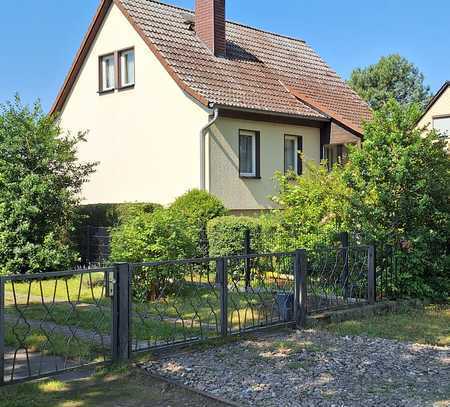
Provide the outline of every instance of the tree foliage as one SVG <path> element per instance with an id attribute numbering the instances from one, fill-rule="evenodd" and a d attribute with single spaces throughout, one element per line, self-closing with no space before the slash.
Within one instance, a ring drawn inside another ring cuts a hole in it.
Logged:
<path id="1" fill-rule="evenodd" d="M 357 232 L 367 241 L 384 242 L 403 249 L 400 282 L 402 292 L 422 296 L 448 295 L 450 282 L 449 271 L 450 267 L 449 258 L 446 251 L 450 227 L 450 161 L 444 149 L 444 144 L 435 132 L 424 129 L 416 129 L 415 125 L 420 115 L 420 107 L 416 105 L 403 106 L 391 99 L 375 116 L 373 120 L 365 126 L 364 141 L 361 149 L 355 148 L 350 152 L 350 162 L 346 167 L 344 177 L 352 192 L 351 216 L 354 220 L 353 225 Z"/>
<path id="2" fill-rule="evenodd" d="M 426 105 L 430 99 L 430 91 L 429 87 L 424 85 L 424 77 L 417 67 L 406 59 L 397 54 L 380 58 L 378 63 L 371 65 L 366 68 L 357 68 L 352 73 L 349 82 L 350 86 L 375 110 L 380 109 L 388 100 L 392 98 L 402 105 L 417 103 L 422 107 Z"/>
<path id="3" fill-rule="evenodd" d="M 69 241 L 69 235 L 73 228 L 81 187 L 94 170 L 95 163 L 79 163 L 77 157 L 77 145 L 85 139 L 82 133 L 75 135 L 63 134 L 54 119 L 44 114 L 38 102 L 31 108 L 23 106 L 17 96 L 16 101 L 0 106 L 0 273 L 12 273 L 41 272 L 70 266 L 76 258 Z"/>
<path id="4" fill-rule="evenodd" d="M 301 176 L 277 174 L 276 178 L 280 186 L 280 193 L 273 199 L 281 208 L 275 212 L 279 225 L 272 225 L 273 230 L 273 239 L 276 250 L 294 250 L 300 248 L 315 249 L 320 246 L 327 246 L 335 242 L 338 233 L 347 230 L 350 222 L 349 215 L 349 189 L 342 181 L 342 169 L 337 165 L 334 171 L 328 172 L 325 161 L 319 165 L 310 162 L 306 162 L 307 170 L 305 175 Z"/>

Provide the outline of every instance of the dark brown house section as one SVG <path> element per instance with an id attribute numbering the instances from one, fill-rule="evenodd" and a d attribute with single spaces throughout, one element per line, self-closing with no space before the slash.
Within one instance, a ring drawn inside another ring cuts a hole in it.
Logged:
<path id="1" fill-rule="evenodd" d="M 195 19 L 195 31 L 202 42 L 217 56 L 225 56 L 226 50 L 226 39 L 225 16 L 225 0 L 196 0 Z"/>

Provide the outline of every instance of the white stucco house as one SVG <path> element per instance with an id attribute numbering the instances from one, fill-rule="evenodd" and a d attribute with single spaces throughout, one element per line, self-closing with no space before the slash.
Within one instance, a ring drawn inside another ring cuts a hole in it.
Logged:
<path id="1" fill-rule="evenodd" d="M 426 127 L 438 131 L 443 138 L 446 138 L 448 151 L 450 154 L 450 81 L 446 81 L 430 101 L 417 125 L 418 128 L 422 128 Z"/>
<path id="2" fill-rule="evenodd" d="M 317 161 L 326 158 L 331 162 L 344 155 L 346 143 L 358 143 L 362 134 L 362 122 L 372 117 L 368 105 L 303 41 L 231 22 L 225 20 L 225 0 L 197 0 L 195 12 L 168 5 L 152 0 L 102 0 L 51 112 L 59 116 L 61 128 L 72 131 L 88 130 L 88 141 L 79 148 L 80 160 L 99 161 L 97 171 L 83 189 L 84 203 L 156 202 L 166 204 L 189 189 L 204 188 L 222 199 L 230 210 L 243 212 L 269 208 L 273 205 L 269 197 L 275 190 L 273 176 L 276 171 L 303 171 L 302 159 Z"/>

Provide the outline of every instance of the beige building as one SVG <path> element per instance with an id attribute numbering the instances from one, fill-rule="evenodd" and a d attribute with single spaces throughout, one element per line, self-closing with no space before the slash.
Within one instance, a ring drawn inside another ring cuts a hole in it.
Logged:
<path id="1" fill-rule="evenodd" d="M 276 190 L 273 178 L 275 172 L 292 170 L 302 175 L 305 160 L 319 161 L 325 158 L 333 163 L 345 154 L 345 144 L 360 142 L 362 122 L 371 117 L 370 109 L 304 41 L 225 21 L 225 0 L 197 0 L 195 12 L 149 0 L 103 0 L 91 25 L 52 109 L 52 113 L 59 115 L 61 127 L 72 132 L 87 131 L 87 142 L 80 147 L 79 159 L 99 162 L 96 172 L 83 190 L 84 203 L 154 202 L 168 204 L 177 196 L 192 188 L 203 188 L 221 198 L 229 209 L 241 211 L 271 208 L 270 197 Z"/>
<path id="2" fill-rule="evenodd" d="M 450 81 L 446 81 L 429 103 L 417 126 L 421 128 L 426 127 L 433 129 L 439 132 L 443 138 L 446 138 L 448 146 L 450 147 Z"/>

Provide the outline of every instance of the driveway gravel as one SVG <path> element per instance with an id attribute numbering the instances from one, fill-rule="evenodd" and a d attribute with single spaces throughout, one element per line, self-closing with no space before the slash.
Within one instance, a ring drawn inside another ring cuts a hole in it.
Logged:
<path id="1" fill-rule="evenodd" d="M 421 345 L 399 342 L 392 340 L 359 336 L 338 336 L 319 330 L 294 331 L 286 332 L 248 339 L 202 350 L 197 350 L 164 356 L 143 366 L 148 371 L 178 380 L 186 385 L 246 406 L 392 406 L 399 407 L 450 406 L 450 348 Z"/>

